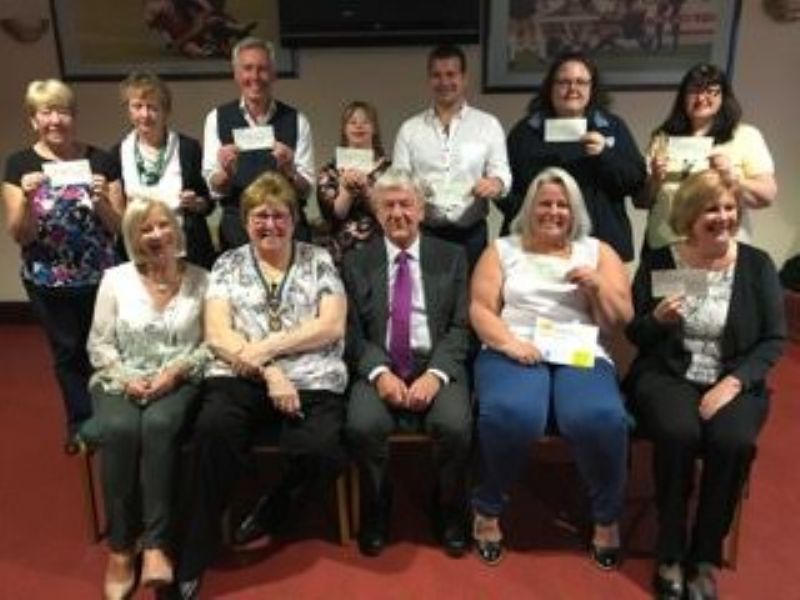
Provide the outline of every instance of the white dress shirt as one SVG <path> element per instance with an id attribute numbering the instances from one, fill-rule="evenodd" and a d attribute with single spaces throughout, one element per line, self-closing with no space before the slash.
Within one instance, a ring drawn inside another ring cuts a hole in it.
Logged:
<path id="1" fill-rule="evenodd" d="M 218 125 L 217 108 L 213 108 L 207 115 L 204 127 L 204 136 L 202 170 L 210 191 L 213 198 L 218 199 L 223 195 L 214 191 L 211 184 L 211 177 L 214 172 L 223 170 L 217 156 L 222 144 L 218 136 Z M 313 147 L 313 140 L 309 121 L 303 113 L 297 110 L 297 139 L 294 151 L 294 160 L 295 168 L 302 177 L 312 185 L 315 178 Z M 273 100 L 265 115 L 256 119 L 245 108 L 244 99 L 240 99 L 240 109 L 249 126 L 253 127 L 266 124 L 275 112 L 276 106 Z"/>
<path id="2" fill-rule="evenodd" d="M 394 167 L 404 168 L 423 178 L 431 185 L 433 194 L 426 208 L 426 222 L 431 225 L 455 225 L 466 228 L 485 218 L 489 209 L 487 202 L 472 195 L 472 189 L 478 180 L 484 177 L 496 177 L 503 183 L 502 196 L 511 188 L 511 177 L 503 128 L 496 117 L 464 103 L 447 127 L 442 124 L 432 107 L 406 120 L 402 125 L 396 138 L 392 162 Z"/>

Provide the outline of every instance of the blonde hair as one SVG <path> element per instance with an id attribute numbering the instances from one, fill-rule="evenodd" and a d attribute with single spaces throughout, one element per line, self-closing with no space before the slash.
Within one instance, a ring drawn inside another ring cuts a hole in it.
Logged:
<path id="1" fill-rule="evenodd" d="M 564 191 L 570 207 L 571 215 L 571 224 L 568 237 L 571 241 L 591 235 L 592 223 L 587 211 L 581 190 L 574 178 L 566 170 L 556 167 L 551 167 L 545 169 L 536 176 L 528 187 L 523 203 L 518 215 L 512 224 L 512 231 L 526 238 L 531 237 L 535 232 L 531 217 L 535 204 L 537 194 L 542 185 L 550 183 L 560 185 Z"/>
<path id="2" fill-rule="evenodd" d="M 245 189 L 241 196 L 240 207 L 240 214 L 242 222 L 246 225 L 247 220 L 251 211 L 263 205 L 272 206 L 278 206 L 288 208 L 292 216 L 293 221 L 297 222 L 298 208 L 296 191 L 285 176 L 277 172 L 268 171 L 257 178 Z"/>
<path id="3" fill-rule="evenodd" d="M 739 226 L 742 209 L 741 201 L 736 193 L 738 185 L 724 178 L 719 172 L 713 169 L 708 169 L 691 175 L 683 181 L 674 196 L 671 213 L 669 217 L 669 224 L 676 234 L 683 237 L 688 235 L 694 224 L 707 207 L 725 194 L 729 194 L 735 199 L 737 207 L 737 230 Z"/>
<path id="4" fill-rule="evenodd" d="M 133 96 L 146 97 L 154 97 L 165 113 L 170 113 L 172 106 L 172 97 L 170 89 L 164 81 L 155 74 L 148 72 L 132 72 L 120 85 L 120 97 L 123 104 L 126 106 Z"/>
<path id="5" fill-rule="evenodd" d="M 30 82 L 27 87 L 25 97 L 25 105 L 30 115 L 32 115 L 42 108 L 65 108 L 74 113 L 76 103 L 74 94 L 70 87 L 58 79 L 48 79 L 46 80 L 35 80 Z"/>
<path id="6" fill-rule="evenodd" d="M 142 196 L 133 196 L 129 201 L 122 219 L 121 228 L 125 249 L 131 261 L 140 265 L 145 262 L 138 243 L 139 239 L 139 229 L 143 221 L 155 210 L 161 210 L 168 220 L 176 235 L 176 256 L 180 257 L 185 255 L 186 247 L 185 236 L 177 217 L 174 212 L 163 200 Z"/>

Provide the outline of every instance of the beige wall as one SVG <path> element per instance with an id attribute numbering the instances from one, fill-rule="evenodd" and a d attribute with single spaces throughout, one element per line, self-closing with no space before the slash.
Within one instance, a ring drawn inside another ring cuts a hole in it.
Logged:
<path id="1" fill-rule="evenodd" d="M 800 250 L 800 132 L 796 119 L 800 80 L 795 74 L 800 58 L 800 24 L 778 24 L 766 18 L 757 0 L 745 0 L 739 35 L 734 86 L 745 110 L 745 118 L 763 131 L 775 159 L 780 191 L 777 206 L 754 215 L 755 243 L 767 249 L 778 263 Z M 424 77 L 425 48 L 319 49 L 300 51 L 300 78 L 279 82 L 278 96 L 302 109 L 309 116 L 314 131 L 317 165 L 328 159 L 337 140 L 339 111 L 345 102 L 356 97 L 370 100 L 379 107 L 385 144 L 390 148 L 401 119 L 425 105 L 426 93 Z M 52 33 L 33 45 L 21 45 L 0 34 L 0 67 L 3 77 L 0 95 L 3 119 L 0 128 L 0 157 L 30 142 L 30 132 L 21 101 L 28 80 L 59 75 L 54 39 Z M 75 83 L 79 105 L 80 138 L 106 147 L 120 136 L 125 124 L 116 95 L 116 85 L 108 83 Z M 173 82 L 176 109 L 173 120 L 178 129 L 199 137 L 206 110 L 236 94 L 232 82 L 223 81 Z M 625 117 L 642 148 L 651 129 L 664 117 L 673 96 L 672 92 L 626 92 L 613 95 L 613 110 Z M 520 117 L 529 98 L 528 94 L 480 94 L 480 57 L 478 47 L 469 48 L 473 103 L 496 114 L 507 129 Z M 18 249 L 7 235 L 0 235 L 0 301 L 23 299 L 24 295 L 18 280 Z M 24 14 L 47 14 L 47 0 L 3 0 L 0 18 L 18 11 Z M 641 212 L 630 209 L 636 226 L 637 248 L 643 220 Z"/>

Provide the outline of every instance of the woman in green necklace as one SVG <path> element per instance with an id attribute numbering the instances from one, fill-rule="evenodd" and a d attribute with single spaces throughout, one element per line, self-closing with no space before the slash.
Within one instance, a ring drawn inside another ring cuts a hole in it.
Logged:
<path id="1" fill-rule="evenodd" d="M 210 269 L 216 256 L 206 219 L 214 206 L 201 172 L 202 151 L 199 143 L 194 139 L 171 130 L 168 123 L 172 100 L 170 90 L 163 81 L 153 74 L 133 72 L 121 85 L 120 91 L 132 128 L 120 143 L 112 149 L 112 154 L 118 159 L 126 194 L 160 199 L 178 214 L 186 239 L 186 252 L 188 261 Z"/>

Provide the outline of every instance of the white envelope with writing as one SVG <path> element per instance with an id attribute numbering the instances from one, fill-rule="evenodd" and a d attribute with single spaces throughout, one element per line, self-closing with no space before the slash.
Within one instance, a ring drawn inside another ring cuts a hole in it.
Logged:
<path id="1" fill-rule="evenodd" d="M 672 269 L 670 270 L 656 270 L 651 273 L 651 293 L 654 298 L 661 298 L 678 295 L 691 296 L 708 296 L 709 285 L 706 271 L 697 269 Z"/>
<path id="2" fill-rule="evenodd" d="M 43 171 L 50 181 L 51 187 L 61 187 L 69 185 L 82 185 L 91 186 L 92 182 L 92 174 L 90 164 L 87 159 L 78 159 L 80 160 L 43 162 Z"/>
<path id="3" fill-rule="evenodd" d="M 433 196 L 430 200 L 430 204 L 432 204 L 437 212 L 446 216 L 449 220 L 454 221 L 458 219 L 464 212 L 473 200 L 472 191 L 474 184 L 472 181 L 466 178 L 442 178 L 429 180 L 433 192 Z"/>
<path id="4" fill-rule="evenodd" d="M 708 167 L 708 159 L 714 143 L 713 137 L 707 136 L 668 136 L 667 153 L 668 158 L 667 169 L 669 173 L 686 173 L 699 171 Z"/>
<path id="5" fill-rule="evenodd" d="M 352 169 L 363 173 L 368 174 L 374 169 L 374 150 L 370 149 L 341 147 L 337 147 L 335 151 L 335 160 L 337 169 Z"/>
<path id="6" fill-rule="evenodd" d="M 232 129 L 234 143 L 239 150 L 243 152 L 257 150 L 269 149 L 273 148 L 275 143 L 274 130 L 272 126 L 268 125 L 264 126 L 256 126 Z"/>
<path id="7" fill-rule="evenodd" d="M 537 317 L 533 337 L 533 343 L 538 348 L 546 362 L 584 368 L 594 367 L 599 330 L 597 326 L 574 322 L 570 323 L 561 323 L 542 317 Z"/>
<path id="8" fill-rule="evenodd" d="M 584 118 L 547 118 L 544 124 L 544 142 L 575 142 L 580 141 L 581 137 L 587 133 L 587 120 Z"/>

